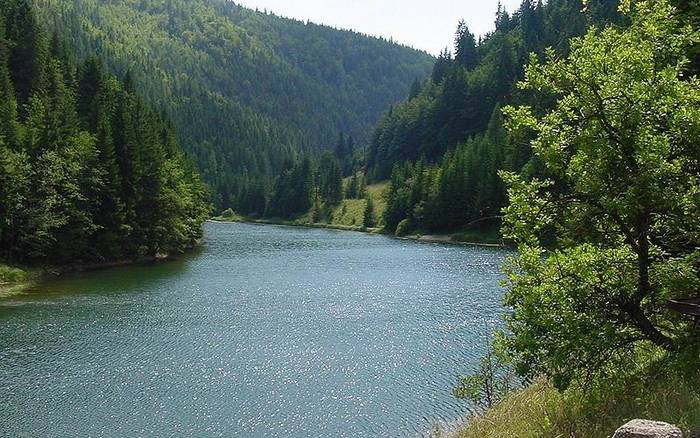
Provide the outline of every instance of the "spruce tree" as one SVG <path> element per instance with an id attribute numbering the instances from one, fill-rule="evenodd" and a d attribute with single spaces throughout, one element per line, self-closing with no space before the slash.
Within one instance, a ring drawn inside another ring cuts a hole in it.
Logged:
<path id="1" fill-rule="evenodd" d="M 27 103 L 31 94 L 42 88 L 45 83 L 45 68 L 47 64 L 48 52 L 48 39 L 44 30 L 40 25 L 35 13 L 28 0 L 9 0 L 4 7 L 6 22 L 6 35 L 12 42 L 10 53 L 10 72 L 17 98 L 20 105 Z"/>
<path id="2" fill-rule="evenodd" d="M 97 117 L 98 109 L 97 107 L 99 94 L 102 88 L 102 80 L 104 76 L 103 68 L 101 63 L 96 57 L 89 57 L 81 66 L 78 73 L 77 102 L 77 110 L 81 117 L 81 122 L 83 127 L 93 132 L 97 129 L 98 118 Z"/>
<path id="3" fill-rule="evenodd" d="M 319 170 L 319 192 L 322 200 L 329 205 L 336 205 L 340 203 L 343 197 L 342 176 L 342 172 L 338 161 L 333 155 L 326 153 L 321 159 Z"/>
<path id="4" fill-rule="evenodd" d="M 366 228 L 372 228 L 375 226 L 374 213 L 374 207 L 372 199 L 368 196 L 366 200 L 366 205 L 363 216 L 363 226 Z"/>
<path id="5" fill-rule="evenodd" d="M 460 21 L 455 38 L 455 60 L 459 65 L 468 70 L 472 70 L 478 63 L 478 56 L 475 36 L 469 31 L 468 27 L 464 21 Z"/>
<path id="6" fill-rule="evenodd" d="M 7 147 L 12 148 L 18 146 L 17 104 L 15 97 L 8 66 L 9 58 L 9 47 L 10 42 L 5 38 L 5 31 L 4 20 L 0 16 L 0 136 Z"/>

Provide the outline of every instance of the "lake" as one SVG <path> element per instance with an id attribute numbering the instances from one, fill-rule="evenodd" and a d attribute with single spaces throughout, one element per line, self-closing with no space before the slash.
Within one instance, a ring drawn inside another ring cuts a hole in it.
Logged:
<path id="1" fill-rule="evenodd" d="M 454 398 L 451 392 L 458 374 L 468 373 L 477 364 L 494 329 L 501 325 L 500 266 L 509 254 L 506 250 L 420 243 L 358 233 L 285 227 L 208 223 L 202 250 L 173 262 L 113 269 L 71 276 L 41 284 L 26 294 L 0 299 L 0 436 L 19 437 L 115 436 L 338 437 L 416 436 L 428 434 L 436 423 L 451 424 L 469 414 L 470 404 Z"/>

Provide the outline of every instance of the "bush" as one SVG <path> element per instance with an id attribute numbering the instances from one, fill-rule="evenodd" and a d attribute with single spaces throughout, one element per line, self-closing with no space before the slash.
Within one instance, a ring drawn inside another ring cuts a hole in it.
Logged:
<path id="1" fill-rule="evenodd" d="M 481 407 L 491 408 L 507 396 L 516 387 L 520 385 L 502 343 L 495 342 L 489 348 L 486 354 L 482 359 L 477 370 L 473 374 L 460 377 L 457 385 L 452 393 L 458 398 L 467 400 Z"/>
<path id="2" fill-rule="evenodd" d="M 401 237 L 408 235 L 411 230 L 411 226 L 412 226 L 409 220 L 405 219 L 400 222 L 399 223 L 396 229 L 395 234 L 396 236 Z"/>
<path id="3" fill-rule="evenodd" d="M 16 283 L 24 281 L 27 279 L 27 273 L 21 269 L 9 267 L 9 266 L 0 265 L 0 283 Z"/>
<path id="4" fill-rule="evenodd" d="M 232 218 L 236 216 L 236 215 L 232 209 L 231 208 L 227 208 L 229 209 L 224 210 L 221 215 L 225 218 Z"/>
<path id="5" fill-rule="evenodd" d="M 491 409 L 470 419 L 465 428 L 450 436 L 457 438 L 494 438 L 519 436 L 538 437 L 573 437 L 602 438 L 609 437 L 617 428 L 633 418 L 645 418 L 677 424 L 689 436 L 700 436 L 700 394 L 697 389 L 700 384 L 700 374 L 684 377 L 678 375 L 673 367 L 651 371 L 646 376 L 624 379 L 606 386 L 583 392 L 581 388 L 572 387 L 561 393 L 547 379 L 538 379 L 528 387 L 512 393 Z"/>

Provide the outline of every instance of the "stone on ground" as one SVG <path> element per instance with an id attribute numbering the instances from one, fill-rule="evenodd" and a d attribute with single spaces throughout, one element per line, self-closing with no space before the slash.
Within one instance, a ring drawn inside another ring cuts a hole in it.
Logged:
<path id="1" fill-rule="evenodd" d="M 644 420 L 632 420 L 617 430 L 613 437 L 614 438 L 682 438 L 682 431 L 677 427 L 667 423 Z"/>

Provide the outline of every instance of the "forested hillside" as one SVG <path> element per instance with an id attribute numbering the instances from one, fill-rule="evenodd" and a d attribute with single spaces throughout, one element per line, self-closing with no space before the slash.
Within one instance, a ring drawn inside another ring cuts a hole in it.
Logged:
<path id="1" fill-rule="evenodd" d="M 531 158 L 527 138 L 513 138 L 503 127 L 500 107 L 515 102 L 531 103 L 540 109 L 547 106 L 548 100 L 518 89 L 516 85 L 521 78 L 530 53 L 542 55 L 549 46 L 558 54 L 566 54 L 570 37 L 583 34 L 591 24 L 623 23 L 617 11 L 617 1 L 593 0 L 584 5 L 581 0 L 551 0 L 547 3 L 524 0 L 518 10 L 510 14 L 504 9 L 497 11 L 495 31 L 478 40 L 462 22 L 457 29 L 453 52 L 445 51 L 437 60 L 430 78 L 423 84 L 412 89 L 407 101 L 389 109 L 378 125 L 371 140 L 367 158 L 369 178 L 373 180 L 390 179 L 386 225 L 391 232 L 405 219 L 407 228 L 430 229 L 453 229 L 497 216 L 506 199 L 505 192 L 496 172 L 501 169 L 516 170 L 531 174 L 537 171 L 537 162 Z"/>
<path id="2" fill-rule="evenodd" d="M 498 226 L 500 211 L 507 201 L 504 186 L 498 175 L 499 170 L 515 171 L 527 176 L 538 175 L 542 170 L 538 159 L 533 156 L 530 146 L 531 134 L 525 131 L 510 135 L 504 128 L 501 107 L 511 104 L 529 104 L 539 113 L 546 111 L 554 101 L 546 95 L 519 88 L 517 83 L 524 78 L 524 67 L 532 53 L 543 60 L 549 47 L 554 56 L 567 56 L 571 38 L 582 34 L 591 26 L 603 28 L 609 25 L 625 28 L 630 22 L 618 12 L 618 0 L 551 0 L 547 2 L 524 0 L 518 10 L 510 14 L 502 8 L 496 15 L 496 30 L 478 41 L 463 22 L 456 31 L 453 52 L 445 51 L 437 60 L 430 78 L 412 89 L 406 101 L 389 109 L 375 129 L 367 155 L 367 169 L 370 182 L 390 178 L 385 216 L 386 228 L 393 232 L 403 220 L 403 229 L 451 230 L 476 225 L 490 227 Z M 675 0 L 681 21 L 697 26 L 699 14 L 697 2 Z M 697 47 L 690 50 L 694 71 L 698 69 L 699 51 Z"/>
<path id="3" fill-rule="evenodd" d="M 217 205 L 252 212 L 264 204 L 274 177 L 290 167 L 298 157 L 299 151 L 333 146 L 340 133 L 353 137 L 356 144 L 363 144 L 383 111 L 406 95 L 411 83 L 428 75 L 435 58 L 426 54 L 379 39 L 318 25 L 291 20 L 243 8 L 225 0 L 34 0 L 43 19 L 52 30 L 69 38 L 69 45 L 82 58 L 97 52 L 110 71 L 122 77 L 130 70 L 149 101 L 156 103 L 172 117 L 183 146 L 195 159 L 205 179 L 212 187 Z"/>
<path id="4" fill-rule="evenodd" d="M 48 32 L 40 25 L 32 8 L 26 0 L 8 0 L 0 3 L 0 260 L 9 262 L 66 264 L 138 259 L 179 252 L 195 244 L 202 234 L 202 224 L 209 214 L 208 194 L 193 166 L 182 153 L 167 122 L 139 98 L 130 77 L 121 82 L 103 72 L 100 62 L 92 57 L 76 66 L 59 37 L 50 38 Z"/>

